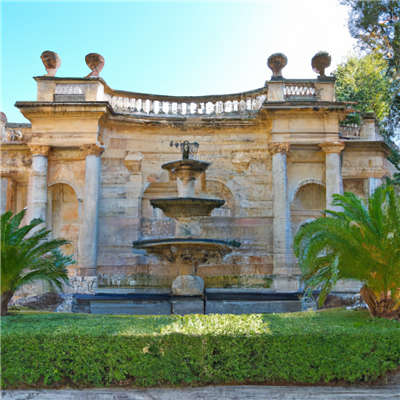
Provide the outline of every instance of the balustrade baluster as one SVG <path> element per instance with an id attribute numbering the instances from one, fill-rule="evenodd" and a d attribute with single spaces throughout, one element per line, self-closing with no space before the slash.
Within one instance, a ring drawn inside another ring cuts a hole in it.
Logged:
<path id="1" fill-rule="evenodd" d="M 154 108 L 154 102 L 150 100 L 148 100 L 148 114 L 154 115 L 154 111 L 153 106 Z"/>
<path id="2" fill-rule="evenodd" d="M 140 99 L 139 98 L 136 102 L 136 108 L 138 113 L 140 113 L 142 108 L 142 100 Z"/>
<path id="3" fill-rule="evenodd" d="M 165 105 L 165 113 L 168 115 L 172 114 L 171 113 L 171 107 L 172 103 L 170 102 L 166 102 L 164 103 Z"/>
<path id="4" fill-rule="evenodd" d="M 181 103 L 177 103 L 177 115 L 181 115 L 184 114 L 183 105 L 185 104 Z"/>
<path id="5" fill-rule="evenodd" d="M 134 112 L 135 108 L 135 99 L 130 98 L 129 101 L 129 108 L 130 112 Z"/>

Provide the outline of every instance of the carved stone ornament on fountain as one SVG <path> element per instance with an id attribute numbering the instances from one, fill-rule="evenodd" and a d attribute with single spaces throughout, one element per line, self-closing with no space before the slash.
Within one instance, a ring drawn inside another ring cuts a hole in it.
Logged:
<path id="1" fill-rule="evenodd" d="M 61 66 L 62 65 L 61 60 L 57 53 L 56 53 L 52 51 L 44 51 L 41 55 L 40 57 L 45 67 L 47 74 L 43 75 L 46 76 L 55 76 L 57 71 Z"/>
<path id="2" fill-rule="evenodd" d="M 179 275 L 172 285 L 172 294 L 179 296 L 203 295 L 204 281 L 196 275 L 199 265 L 207 263 L 219 264 L 224 256 L 232 252 L 232 248 L 239 247 L 240 243 L 234 240 L 199 239 L 199 226 L 197 222 L 198 218 L 210 216 L 213 209 L 221 207 L 226 201 L 220 199 L 195 197 L 195 187 L 196 181 L 200 176 L 212 164 L 208 162 L 192 159 L 192 148 L 196 151 L 198 146 L 192 146 L 189 142 L 185 142 L 181 147 L 183 159 L 162 164 L 162 168 L 168 171 L 171 179 L 177 179 L 179 197 L 149 200 L 152 206 L 160 209 L 168 216 L 176 220 L 176 227 L 175 238 L 148 239 L 135 241 L 132 245 L 134 249 L 146 250 L 148 254 L 156 255 L 178 266 Z"/>
<path id="3" fill-rule="evenodd" d="M 85 61 L 86 63 L 91 70 L 92 72 L 86 76 L 85 77 L 85 78 L 94 77 L 98 77 L 105 64 L 105 60 L 100 54 L 96 53 L 91 53 L 87 55 L 86 54 Z"/>

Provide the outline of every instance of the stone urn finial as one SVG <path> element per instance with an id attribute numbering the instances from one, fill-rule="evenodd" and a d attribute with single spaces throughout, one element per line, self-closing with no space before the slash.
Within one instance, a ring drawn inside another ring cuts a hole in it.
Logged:
<path id="1" fill-rule="evenodd" d="M 0 112 L 0 121 L 5 124 L 8 122 L 7 118 L 4 112 Z"/>
<path id="2" fill-rule="evenodd" d="M 274 54 L 273 54 L 268 58 L 267 63 L 268 67 L 272 70 L 273 74 L 272 75 L 272 79 L 276 79 L 283 78 L 282 73 L 282 69 L 286 66 L 288 61 L 286 56 L 282 53 L 276 53 Z"/>
<path id="3" fill-rule="evenodd" d="M 43 75 L 46 76 L 55 76 L 57 71 L 61 66 L 61 60 L 57 53 L 56 53 L 52 51 L 44 51 L 41 55 L 40 57 L 45 67 L 47 74 Z"/>
<path id="4" fill-rule="evenodd" d="M 318 51 L 314 56 L 311 61 L 313 71 L 316 73 L 319 73 L 320 76 L 325 76 L 325 68 L 328 68 L 331 64 L 331 56 L 328 52 L 324 51 Z"/>
<path id="5" fill-rule="evenodd" d="M 105 62 L 104 58 L 99 54 L 97 53 L 91 53 L 87 55 L 86 55 L 85 59 L 86 63 L 91 70 L 91 71 L 93 71 L 84 78 L 93 77 L 98 77 L 100 73 L 104 66 Z"/>

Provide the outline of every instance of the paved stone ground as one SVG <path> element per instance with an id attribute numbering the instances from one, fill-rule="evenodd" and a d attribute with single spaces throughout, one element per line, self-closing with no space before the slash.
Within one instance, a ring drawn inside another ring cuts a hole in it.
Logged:
<path id="1" fill-rule="evenodd" d="M 151 389 L 141 390 L 105 389 L 67 390 L 27 390 L 3 391 L 1 399 L 6 400 L 229 400 L 233 399 L 248 400 L 268 399 L 291 400 L 303 399 L 310 400 L 359 400 L 400 399 L 400 385 L 391 385 L 384 387 L 371 388 L 339 387 L 303 387 L 287 386 L 283 387 L 275 386 L 211 386 L 202 388 L 180 389 Z"/>

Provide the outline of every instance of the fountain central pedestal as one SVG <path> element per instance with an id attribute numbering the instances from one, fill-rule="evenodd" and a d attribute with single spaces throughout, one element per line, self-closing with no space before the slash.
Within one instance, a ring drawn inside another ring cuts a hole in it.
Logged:
<path id="1" fill-rule="evenodd" d="M 178 265 L 179 275 L 172 284 L 172 293 L 176 295 L 189 296 L 204 294 L 204 280 L 197 276 L 197 269 L 200 264 L 210 263 L 219 264 L 225 255 L 229 254 L 233 248 L 240 246 L 240 242 L 224 240 L 198 238 L 200 233 L 197 218 L 210 216 L 213 209 L 220 207 L 224 204 L 224 200 L 212 198 L 201 198 L 195 197 L 195 186 L 197 178 L 212 164 L 205 162 L 188 158 L 190 145 L 186 141 L 183 146 L 184 159 L 163 164 L 162 168 L 169 171 L 170 179 L 177 179 L 179 198 L 168 198 L 154 199 L 150 201 L 151 205 L 161 209 L 167 216 L 176 220 L 176 238 L 151 239 L 135 241 L 132 245 L 134 249 L 145 249 L 147 253 L 156 255 L 170 262 Z"/>

